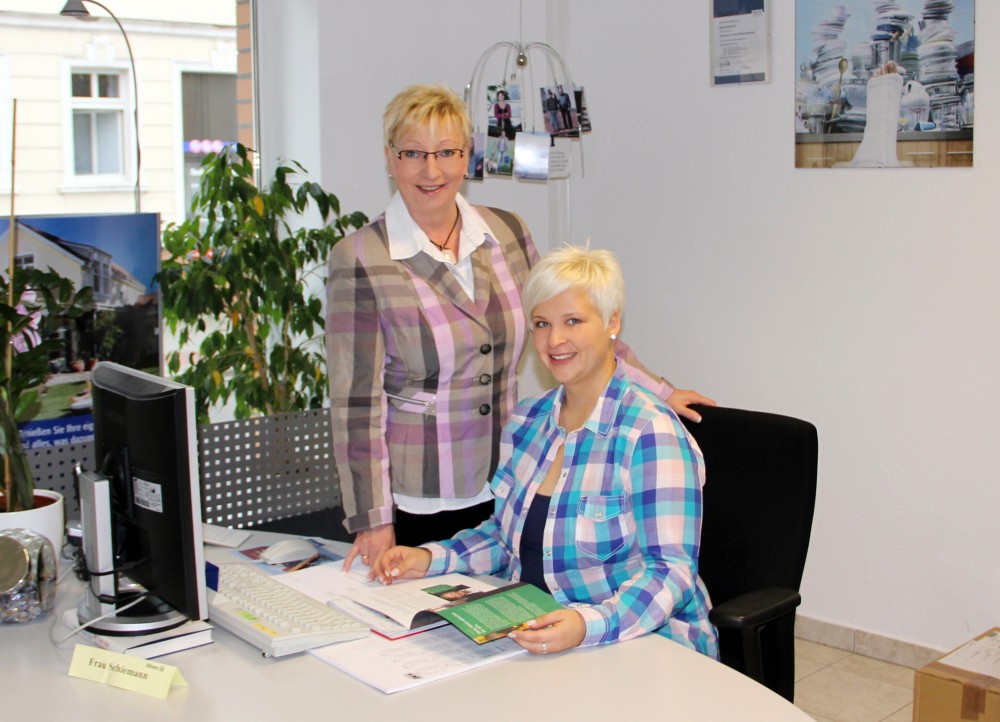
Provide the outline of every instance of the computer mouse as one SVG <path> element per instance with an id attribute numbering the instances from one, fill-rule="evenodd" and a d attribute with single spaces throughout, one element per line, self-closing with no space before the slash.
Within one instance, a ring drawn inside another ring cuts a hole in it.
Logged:
<path id="1" fill-rule="evenodd" d="M 317 555 L 316 545 L 305 539 L 286 539 L 273 544 L 260 553 L 260 559 L 269 564 L 277 564 L 308 559 Z"/>

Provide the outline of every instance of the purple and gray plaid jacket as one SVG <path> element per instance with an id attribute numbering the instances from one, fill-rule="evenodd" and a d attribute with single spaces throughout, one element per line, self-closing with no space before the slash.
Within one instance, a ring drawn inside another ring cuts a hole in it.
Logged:
<path id="1" fill-rule="evenodd" d="M 496 469 L 501 431 L 516 403 L 516 368 L 524 348 L 528 331 L 519 292 L 539 256 L 526 225 L 515 213 L 476 206 L 492 233 L 472 254 L 475 299 L 470 299 L 447 266 L 421 252 L 403 261 L 391 259 L 383 216 L 339 242 L 330 254 L 327 293 L 326 343 L 330 382 L 333 448 L 340 481 L 348 531 L 354 533 L 393 521 L 393 492 L 417 497 L 472 498 L 482 491 Z M 628 346 L 618 341 L 615 353 L 624 360 L 629 377 L 665 400 L 674 389 L 663 379 L 646 371 Z"/>
<path id="2" fill-rule="evenodd" d="M 384 217 L 339 242 L 330 255 L 327 291 L 327 343 L 334 453 L 343 493 L 347 527 L 352 533 L 393 521 L 392 491 L 416 497 L 474 498 L 488 482 L 496 466 L 500 432 L 516 402 L 516 366 L 525 345 L 527 330 L 519 292 L 538 254 L 524 222 L 513 213 L 476 206 L 493 233 L 473 254 L 475 299 L 469 298 L 447 266 L 422 253 L 400 261 L 390 259 Z"/>

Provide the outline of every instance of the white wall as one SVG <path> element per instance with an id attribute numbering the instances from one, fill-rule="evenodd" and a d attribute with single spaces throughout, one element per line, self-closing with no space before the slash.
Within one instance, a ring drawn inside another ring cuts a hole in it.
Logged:
<path id="1" fill-rule="evenodd" d="M 524 4 L 524 40 L 548 40 L 562 47 L 575 79 L 585 86 L 595 131 L 584 139 L 586 178 L 577 173 L 569 184 L 570 238 L 614 249 L 624 264 L 628 286 L 625 336 L 648 362 L 676 382 L 708 393 L 724 404 L 800 416 L 817 424 L 820 438 L 820 481 L 812 544 L 804 581 L 802 615 L 932 647 L 946 649 L 997 623 L 1000 486 L 991 450 L 1000 422 L 998 244 L 991 210 L 1000 175 L 996 132 L 987 121 L 1000 113 L 996 74 L 979 72 L 975 169 L 795 170 L 793 149 L 794 1 L 773 1 L 773 81 L 765 85 L 713 89 L 708 82 L 708 4 L 601 0 L 549 0 Z M 392 94 L 410 82 L 442 80 L 461 91 L 483 49 L 498 40 L 518 40 L 518 4 L 459 0 L 418 3 L 377 2 L 321 4 L 316 19 L 299 27 L 308 48 L 319 32 L 319 76 L 293 92 L 319 96 L 319 137 L 311 138 L 318 153 L 298 160 L 321 169 L 323 185 L 340 196 L 344 208 L 378 214 L 388 197 L 380 139 L 381 109 Z M 545 185 L 493 179 L 469 188 L 471 199 L 516 210 L 528 220 L 543 250 L 556 241 L 548 229 L 560 227 Z M 988 39 L 1000 29 L 1000 5 L 983 0 L 978 3 L 979 68 L 996 68 L 998 47 Z M 286 128 L 275 138 L 263 128 L 273 147 L 307 142 Z M 296 46 L 282 54 L 294 63 Z"/>

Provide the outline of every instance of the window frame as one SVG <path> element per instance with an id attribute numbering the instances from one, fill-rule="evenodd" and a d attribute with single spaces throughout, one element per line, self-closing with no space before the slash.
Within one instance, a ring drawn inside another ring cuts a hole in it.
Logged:
<path id="1" fill-rule="evenodd" d="M 220 53 L 213 58 L 213 62 L 207 63 L 188 61 L 175 61 L 173 65 L 173 106 L 174 110 L 173 121 L 178 130 L 174 135 L 174 149 L 175 167 L 179 169 L 175 176 L 175 213 L 177 219 L 185 219 L 189 210 L 189 200 L 186 195 L 186 185 L 190 181 L 185 172 L 183 96 L 183 76 L 187 73 L 206 75 L 210 74 L 235 76 L 237 84 L 241 81 L 235 51 L 231 56 Z M 237 121 L 237 136 L 239 133 L 239 125 Z"/>
<path id="2" fill-rule="evenodd" d="M 16 268 L 29 269 L 35 269 L 35 252 L 27 252 L 25 253 L 17 253 L 14 260 Z"/>
<path id="3" fill-rule="evenodd" d="M 135 100 L 133 96 L 132 70 L 127 62 L 115 62 L 96 64 L 78 59 L 64 59 L 61 77 L 61 94 L 63 109 L 63 181 L 62 192 L 87 192 L 134 191 L 136 168 L 135 145 Z M 120 120 L 119 138 L 121 142 L 120 161 L 121 172 L 80 174 L 76 172 L 75 116 L 77 111 L 89 111 L 95 113 L 109 110 L 118 111 Z M 75 97 L 72 91 L 72 82 L 74 74 L 89 74 L 96 93 L 97 87 L 96 75 L 105 74 L 118 76 L 119 98 Z"/>

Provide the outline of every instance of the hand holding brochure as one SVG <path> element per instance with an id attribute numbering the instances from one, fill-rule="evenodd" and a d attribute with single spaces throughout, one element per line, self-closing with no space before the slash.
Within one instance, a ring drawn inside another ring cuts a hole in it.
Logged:
<path id="1" fill-rule="evenodd" d="M 485 582 L 459 574 L 450 574 L 350 592 L 345 595 L 353 602 L 383 614 L 408 630 L 439 626 L 444 619 L 478 644 L 506 637 L 509 632 L 523 628 L 526 622 L 548 612 L 563 608 L 554 598 L 530 584 L 518 583 L 497 587 Z"/>

